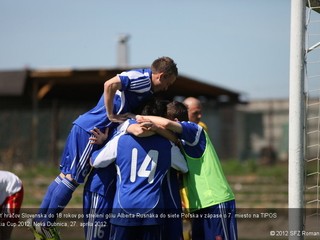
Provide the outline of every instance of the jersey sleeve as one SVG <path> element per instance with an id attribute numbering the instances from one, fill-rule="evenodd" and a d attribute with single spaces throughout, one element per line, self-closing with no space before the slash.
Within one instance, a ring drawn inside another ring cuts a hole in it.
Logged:
<path id="1" fill-rule="evenodd" d="M 202 127 L 195 123 L 191 122 L 181 122 L 182 127 L 183 129 L 181 135 L 181 139 L 183 139 L 186 143 L 188 145 L 193 146 L 197 145 L 200 139 L 202 130 L 203 130 Z"/>
<path id="2" fill-rule="evenodd" d="M 92 166 L 96 168 L 101 168 L 106 167 L 112 163 L 113 162 L 114 162 L 117 156 L 117 151 L 119 138 L 121 135 L 121 133 L 110 140 L 102 149 L 97 151 L 92 154 L 91 161 Z"/>
<path id="3" fill-rule="evenodd" d="M 138 123 L 135 121 L 137 120 L 132 119 L 127 119 L 126 121 L 120 124 L 117 128 L 117 133 L 121 133 L 126 132 L 127 128 L 132 124 Z"/>
<path id="4" fill-rule="evenodd" d="M 138 93 L 142 93 L 150 91 L 151 87 L 151 72 L 147 69 L 136 69 L 138 70 L 133 70 L 125 72 L 120 73 L 118 76 L 120 79 L 122 87 L 121 86 L 121 91 L 130 91 Z"/>
<path id="5" fill-rule="evenodd" d="M 184 173 L 188 172 L 188 169 L 186 161 L 180 150 L 176 145 L 172 145 L 171 152 L 171 167 L 175 169 Z"/>
<path id="6" fill-rule="evenodd" d="M 204 152 L 206 148 L 206 139 L 204 131 L 202 127 L 195 123 L 191 122 L 181 122 L 182 128 L 182 132 L 180 136 L 180 137 L 182 141 L 183 147 L 186 153 L 190 156 L 196 158 L 200 157 Z"/>

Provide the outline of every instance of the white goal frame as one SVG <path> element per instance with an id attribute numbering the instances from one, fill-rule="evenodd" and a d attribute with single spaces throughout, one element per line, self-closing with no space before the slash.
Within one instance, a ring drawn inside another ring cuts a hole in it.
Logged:
<path id="1" fill-rule="evenodd" d="M 304 66 L 305 46 L 305 16 L 306 5 L 305 0 L 291 0 L 291 22 L 290 45 L 290 59 L 289 92 L 289 150 L 288 154 L 289 158 L 288 165 L 288 210 L 289 232 L 294 231 L 303 231 L 303 213 L 302 211 L 304 207 L 303 195 L 304 181 L 304 157 L 303 153 L 304 145 L 303 137 L 304 115 L 304 76 L 305 70 Z M 298 236 L 289 236 L 289 239 L 304 239 Z"/>
<path id="2" fill-rule="evenodd" d="M 291 0 L 291 22 L 290 45 L 290 66 L 289 99 L 289 141 L 288 184 L 288 227 L 289 239 L 304 239 L 303 232 L 305 228 L 305 194 L 305 171 L 306 165 L 305 161 L 306 153 L 305 149 L 306 133 L 306 96 L 305 87 L 306 65 L 306 57 L 309 52 L 320 46 L 320 42 L 308 47 L 306 45 L 306 14 L 307 8 L 317 7 L 313 10 L 319 13 L 320 0 Z"/>

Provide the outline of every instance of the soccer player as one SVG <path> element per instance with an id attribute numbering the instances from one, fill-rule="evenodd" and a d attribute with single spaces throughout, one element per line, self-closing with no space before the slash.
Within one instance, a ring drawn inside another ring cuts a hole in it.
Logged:
<path id="1" fill-rule="evenodd" d="M 179 178 L 182 173 L 173 168 L 170 168 L 167 173 L 163 180 L 162 187 L 163 198 L 165 203 L 165 206 L 163 210 L 164 215 L 164 219 L 162 235 L 162 239 L 171 240 L 180 240 L 184 238 L 183 235 L 182 208 L 181 199 L 180 195 L 179 190 L 181 186 L 181 182 Z M 161 115 L 157 114 L 159 107 L 153 107 L 153 109 L 148 109 L 147 110 L 148 106 L 145 107 L 141 115 L 151 115 L 164 116 L 169 119 L 174 120 L 174 116 L 167 114 L 167 105 L 170 101 L 161 101 L 166 106 L 162 108 L 166 110 Z M 163 130 L 160 132 L 157 133 L 165 137 L 173 142 L 179 146 L 179 140 L 174 134 L 173 136 L 171 130 L 169 133 Z M 143 131 L 138 131 L 141 129 L 135 126 L 138 124 L 134 124 L 136 125 L 132 125 L 128 128 L 128 132 L 141 137 L 147 132 Z M 180 119 L 187 121 L 189 116 L 185 113 L 179 115 Z M 152 129 L 152 124 L 148 123 L 149 129 Z M 141 126 L 142 129 L 145 129 L 144 126 Z M 157 106 L 157 104 L 154 105 Z"/>
<path id="2" fill-rule="evenodd" d="M 208 132 L 208 128 L 206 124 L 205 123 L 201 121 L 202 115 L 202 105 L 199 99 L 198 99 L 194 97 L 188 97 L 184 99 L 183 103 L 187 106 L 188 114 L 188 120 L 195 123 L 199 124 L 204 130 Z M 184 189 L 182 187 L 180 191 L 184 209 L 188 209 L 189 205 L 185 187 Z M 189 234 L 187 230 L 185 230 L 185 234 L 190 236 L 190 232 Z M 189 221 L 188 217 L 183 220 L 188 221 Z M 180 121 L 184 121 L 184 120 L 179 118 Z"/>
<path id="3" fill-rule="evenodd" d="M 104 168 L 93 168 L 92 171 L 89 175 L 84 187 L 83 198 L 84 229 L 85 235 L 85 240 L 108 240 L 110 233 L 110 215 L 112 208 L 115 191 L 116 177 L 116 169 L 114 164 L 110 164 L 110 165 Z"/>
<path id="4" fill-rule="evenodd" d="M 116 169 L 114 164 L 111 164 L 106 167 L 100 168 L 93 168 L 87 179 L 84 189 L 83 207 L 84 209 L 84 221 L 85 239 L 89 240 L 109 240 L 110 226 L 109 218 L 101 217 L 102 216 L 109 216 L 111 213 L 115 191 Z M 132 120 L 128 120 L 121 124 L 118 128 L 108 132 L 107 138 L 110 139 L 115 135 L 126 131 L 138 136 L 143 137 L 153 135 L 153 132 L 147 131 L 134 121 Z M 139 114 L 158 115 L 164 115 L 166 112 L 166 102 L 156 99 L 152 99 L 138 109 Z M 105 140 L 105 135 L 97 129 L 93 132 L 95 137 L 91 138 L 95 144 L 101 144 Z M 101 149 L 93 153 L 95 156 L 100 151 L 104 151 Z"/>
<path id="5" fill-rule="evenodd" d="M 23 200 L 23 195 L 24 195 L 22 182 L 18 176 L 13 173 L 6 171 L 0 170 L 0 216 L 1 214 L 0 222 L 1 226 L 0 227 L 0 240 L 9 240 L 13 229 L 14 223 L 17 224 L 19 219 L 18 215 L 20 212 L 21 205 Z"/>
<path id="6" fill-rule="evenodd" d="M 92 157 L 94 167 L 104 167 L 115 161 L 118 175 L 117 182 L 117 188 L 113 205 L 111 224 L 112 222 L 110 239 L 114 240 L 149 239 L 151 240 L 162 239 L 163 229 L 163 218 L 162 214 L 165 208 L 162 190 L 162 182 L 171 165 L 175 169 L 185 172 L 187 171 L 186 163 L 178 147 L 165 138 L 159 135 L 154 135 L 147 137 L 137 137 L 131 134 L 121 133 L 108 142 L 104 149 L 96 154 Z"/>
<path id="7" fill-rule="evenodd" d="M 208 131 L 208 129 L 207 125 L 203 122 L 201 121 L 202 115 L 202 105 L 199 99 L 192 97 L 187 97 L 183 102 L 187 107 L 188 111 L 188 115 L 189 121 L 194 122 L 198 124 L 204 128 L 204 130 Z"/>
<path id="8" fill-rule="evenodd" d="M 152 63 L 151 68 L 145 69 L 137 69 L 121 73 L 110 79 L 104 83 L 104 92 L 96 106 L 92 109 L 80 116 L 73 122 L 73 126 L 67 140 L 60 164 L 61 173 L 49 186 L 39 209 L 37 218 L 33 219 L 31 226 L 31 230 L 35 233 L 41 234 L 44 239 L 60 239 L 59 235 L 55 227 L 51 227 L 56 220 L 57 213 L 61 212 L 69 202 L 73 193 L 79 184 L 83 183 L 91 168 L 88 160 L 92 151 L 96 149 L 97 145 L 91 143 L 90 137 L 93 129 L 97 127 L 100 131 L 104 132 L 107 127 L 111 128 L 116 127 L 119 123 L 127 119 L 126 113 L 132 111 L 142 103 L 147 101 L 155 92 L 164 91 L 176 80 L 178 74 L 178 70 L 174 61 L 168 57 L 162 57 L 157 59 Z M 56 216 L 51 218 L 48 216 Z"/>
<path id="9" fill-rule="evenodd" d="M 111 164 L 104 168 L 93 168 L 88 176 L 84 187 L 83 196 L 84 231 L 86 240 L 108 240 L 110 233 L 110 221 L 109 216 L 111 212 L 114 198 L 116 182 L 116 169 L 114 164 Z M 98 128 L 93 132 L 94 136 L 90 138 L 94 144 L 103 144 L 105 138 L 109 140 L 116 134 L 123 131 L 127 128 L 129 122 L 127 121 L 117 128 L 107 129 L 109 131 L 102 133 Z M 102 150 L 100 148 L 97 152 Z"/>
<path id="10" fill-rule="evenodd" d="M 186 189 L 189 203 L 189 212 L 195 216 L 192 220 L 192 240 L 226 239 L 233 240 L 237 240 L 237 225 L 235 217 L 235 198 L 232 190 L 227 181 L 222 169 L 218 156 L 208 135 L 201 126 L 191 122 L 180 122 L 152 116 L 136 116 L 138 122 L 151 121 L 164 127 L 167 129 L 177 133 L 182 141 L 182 146 L 184 151 L 184 155 L 187 161 L 189 172 L 184 175 L 184 185 Z M 186 106 L 182 103 L 174 101 L 168 105 L 168 116 L 176 116 L 179 121 L 178 113 L 187 112 Z M 212 216 L 212 218 L 200 217 L 206 214 Z"/>

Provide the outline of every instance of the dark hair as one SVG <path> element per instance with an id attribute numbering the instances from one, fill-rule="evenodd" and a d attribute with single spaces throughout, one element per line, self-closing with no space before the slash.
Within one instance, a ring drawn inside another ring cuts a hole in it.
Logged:
<path id="1" fill-rule="evenodd" d="M 145 104 L 141 112 L 141 115 L 150 115 L 157 116 L 166 117 L 167 111 L 167 101 L 164 101 L 157 98 L 153 98 Z"/>
<path id="2" fill-rule="evenodd" d="M 168 104 L 167 105 L 167 118 L 171 120 L 177 119 L 180 121 L 188 121 L 188 112 L 187 107 L 182 103 L 177 101 L 173 101 Z"/>
<path id="3" fill-rule="evenodd" d="M 155 60 L 154 60 L 151 66 L 151 68 L 152 72 L 157 73 L 162 73 L 166 76 L 173 76 L 177 77 L 178 75 L 178 70 L 175 62 L 169 57 L 161 57 Z"/>

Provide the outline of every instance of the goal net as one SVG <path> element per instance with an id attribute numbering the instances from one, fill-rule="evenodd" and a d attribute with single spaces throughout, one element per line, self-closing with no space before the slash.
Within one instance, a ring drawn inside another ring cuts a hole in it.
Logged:
<path id="1" fill-rule="evenodd" d="M 305 164 L 304 168 L 305 172 L 305 182 L 304 195 L 305 213 L 304 228 L 307 233 L 320 233 L 320 1 L 316 0 L 313 1 L 307 0 L 306 17 L 305 51 L 305 131 L 305 141 L 304 160 Z M 320 235 L 316 238 L 311 239 L 320 239 Z"/>

